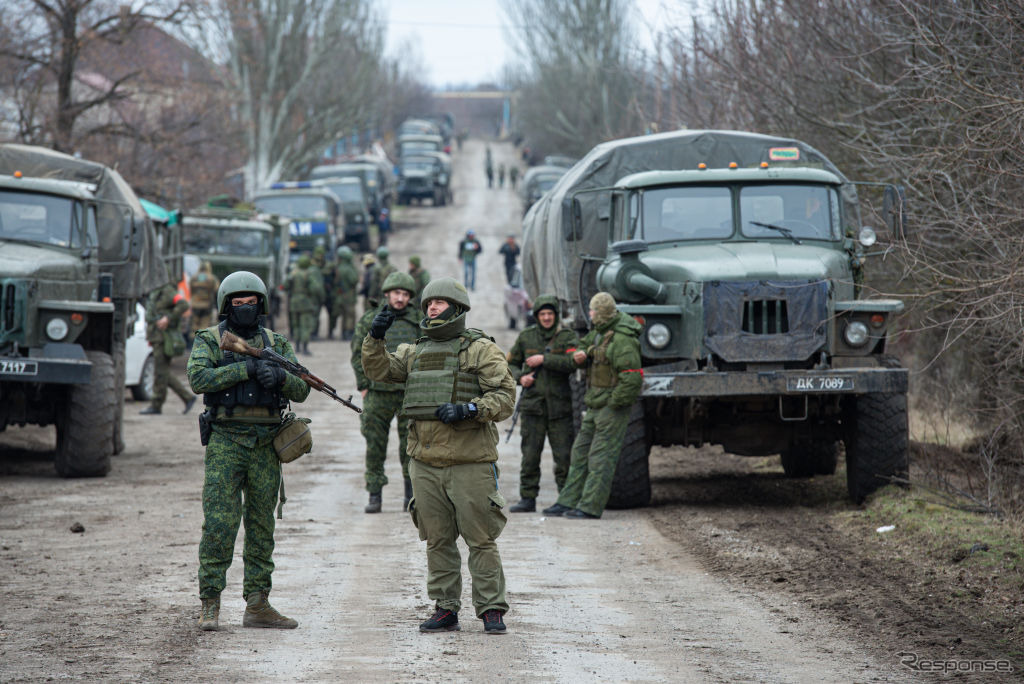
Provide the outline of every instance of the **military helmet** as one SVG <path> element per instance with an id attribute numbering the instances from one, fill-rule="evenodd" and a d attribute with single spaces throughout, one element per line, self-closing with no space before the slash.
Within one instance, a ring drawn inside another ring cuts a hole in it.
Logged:
<path id="1" fill-rule="evenodd" d="M 237 271 L 225 277 L 220 286 L 217 296 L 217 308 L 219 313 L 224 314 L 226 307 L 230 305 L 230 299 L 239 294 L 258 294 L 262 302 L 262 314 L 270 314 L 267 289 L 263 281 L 256 275 L 247 271 Z"/>
<path id="2" fill-rule="evenodd" d="M 389 274 L 382 283 L 382 293 L 386 293 L 395 289 L 402 289 L 408 291 L 413 297 L 416 293 L 416 288 L 414 279 L 406 272 L 396 271 Z"/>
<path id="3" fill-rule="evenodd" d="M 389 251 L 387 247 L 382 245 L 376 250 L 376 254 L 378 258 L 382 259 L 386 259 L 389 255 Z"/>
<path id="4" fill-rule="evenodd" d="M 424 288 L 420 296 L 422 309 L 426 312 L 427 304 L 430 299 L 440 298 L 459 306 L 468 312 L 471 307 L 468 293 L 464 285 L 450 277 L 446 277 L 430 281 Z"/>
<path id="5" fill-rule="evenodd" d="M 350 259 L 353 255 L 351 248 L 346 245 L 342 245 L 337 249 L 336 254 L 338 258 L 346 259 Z"/>

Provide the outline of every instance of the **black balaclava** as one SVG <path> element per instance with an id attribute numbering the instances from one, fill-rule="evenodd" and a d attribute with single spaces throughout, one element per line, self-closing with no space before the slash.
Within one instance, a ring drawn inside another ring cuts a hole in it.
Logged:
<path id="1" fill-rule="evenodd" d="M 254 336 L 259 333 L 260 311 L 262 304 L 262 297 L 258 295 L 258 300 L 256 304 L 250 304 L 239 306 L 230 306 L 227 316 L 228 326 L 235 332 L 245 338 L 249 338 Z"/>

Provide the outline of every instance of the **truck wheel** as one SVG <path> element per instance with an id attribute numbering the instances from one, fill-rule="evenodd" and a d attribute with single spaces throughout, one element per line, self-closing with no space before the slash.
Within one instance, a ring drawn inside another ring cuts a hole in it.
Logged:
<path id="1" fill-rule="evenodd" d="M 445 206 L 447 203 L 447 193 L 443 190 L 441 190 L 436 199 L 435 204 L 441 206 Z"/>
<path id="2" fill-rule="evenodd" d="M 151 353 L 144 363 L 140 378 L 139 384 L 131 387 L 131 393 L 134 400 L 139 401 L 150 401 L 152 398 L 153 385 L 155 380 L 155 362 Z"/>
<path id="3" fill-rule="evenodd" d="M 848 424 L 845 434 L 847 482 L 849 496 L 855 503 L 861 503 L 869 494 L 891 482 L 893 478 L 907 479 L 909 464 L 909 439 L 906 394 L 878 393 L 862 395 L 853 398 L 846 414 Z"/>
<path id="4" fill-rule="evenodd" d="M 124 393 L 126 370 L 126 361 L 124 348 L 115 353 L 113 360 L 115 368 L 115 418 L 113 429 L 113 454 L 117 455 L 123 453 L 126 447 L 123 436 Z"/>
<path id="5" fill-rule="evenodd" d="M 573 421 L 573 439 L 578 434 L 581 428 L 583 413 L 585 406 L 584 400 L 586 389 L 585 381 L 577 377 L 580 373 L 574 372 L 570 376 L 571 401 L 572 405 Z"/>
<path id="6" fill-rule="evenodd" d="M 55 469 L 61 477 L 105 476 L 110 471 L 110 459 L 114 450 L 113 437 L 116 418 L 116 374 L 112 358 L 107 353 L 91 351 L 86 353 L 92 365 L 91 383 L 72 386 L 69 397 L 59 411 L 57 423 L 57 446 L 55 458 Z"/>
<path id="7" fill-rule="evenodd" d="M 838 442 L 812 441 L 800 444 L 789 450 L 781 453 L 781 463 L 786 476 L 790 478 L 803 478 L 815 475 L 829 475 L 834 474 L 837 464 L 838 456 Z"/>
<path id="8" fill-rule="evenodd" d="M 619 509 L 643 507 L 650 503 L 651 493 L 649 470 L 649 456 L 651 445 L 648 439 L 644 415 L 643 403 L 639 401 L 632 408 L 624 442 L 613 480 L 611 493 L 607 505 L 608 509 Z"/>

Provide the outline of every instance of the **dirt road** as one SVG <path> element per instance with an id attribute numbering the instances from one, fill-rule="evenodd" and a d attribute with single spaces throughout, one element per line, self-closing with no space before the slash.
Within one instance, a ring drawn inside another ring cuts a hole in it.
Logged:
<path id="1" fill-rule="evenodd" d="M 61 480 L 52 472 L 52 432 L 11 428 L 0 439 L 0 680 L 153 681 L 439 681 L 443 680 L 720 682 L 903 681 L 909 673 L 856 631 L 808 605 L 716 573 L 688 544 L 687 537 L 661 532 L 685 524 L 686 509 L 611 511 L 600 521 L 547 520 L 541 514 L 513 515 L 500 541 L 511 605 L 507 636 L 485 637 L 469 606 L 469 576 L 465 573 L 463 632 L 438 635 L 419 634 L 416 626 L 432 609 L 425 592 L 425 551 L 401 505 L 401 478 L 393 436 L 382 515 L 364 515 L 363 444 L 355 414 L 315 393 L 301 409 L 313 419 L 315 452 L 285 467 L 288 501 L 278 525 L 273 603 L 301 623 L 298 631 L 276 632 L 242 629 L 240 540 L 223 599 L 220 632 L 199 634 L 196 578 L 203 468 L 195 415 L 182 416 L 173 394 L 162 417 L 138 416 L 139 404 L 126 405 L 127 449 L 104 480 Z M 501 309 L 504 274 L 497 250 L 507 232 L 517 232 L 522 205 L 510 188 L 487 190 L 483 172 L 484 144 L 470 140 L 456 158 L 454 207 L 416 207 L 396 212 L 396 223 L 407 227 L 391 237 L 392 261 L 404 267 L 407 256 L 418 253 L 433 276 L 459 275 L 455 244 L 467 227 L 476 229 L 484 247 L 469 323 L 489 331 L 506 350 L 514 339 Z M 315 341 L 308 364 L 339 388 L 353 387 L 347 344 Z M 500 445 L 501 488 L 510 502 L 518 499 L 518 437 Z M 545 456 L 540 507 L 555 500 L 549 456 Z M 513 160 L 512 146 L 493 144 L 496 162 Z M 77 521 L 85 532 L 69 531 Z"/>

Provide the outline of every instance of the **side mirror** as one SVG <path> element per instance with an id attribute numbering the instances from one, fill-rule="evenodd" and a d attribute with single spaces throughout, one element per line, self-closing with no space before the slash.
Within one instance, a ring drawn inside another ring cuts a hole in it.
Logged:
<path id="1" fill-rule="evenodd" d="M 906 237 L 905 206 L 905 192 L 903 186 L 888 185 L 885 189 L 883 200 L 883 215 L 887 225 L 892 234 L 901 239 Z"/>
<path id="2" fill-rule="evenodd" d="M 580 240 L 583 235 L 582 208 L 579 198 L 572 198 L 569 210 L 569 220 L 566 229 L 565 240 L 570 242 Z"/>

